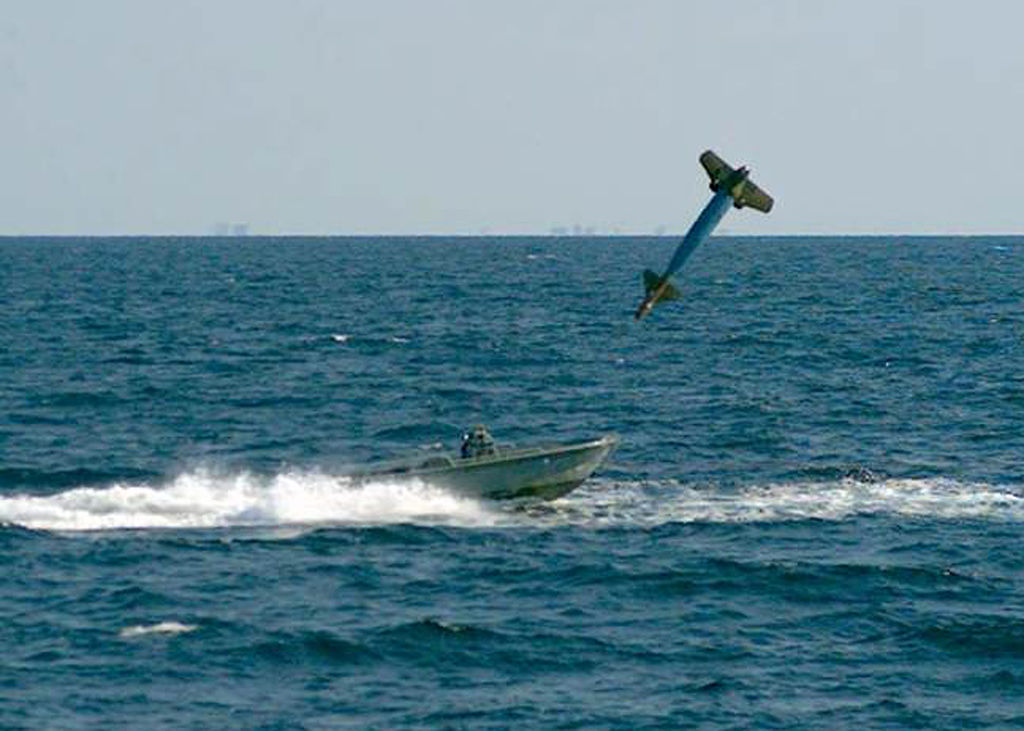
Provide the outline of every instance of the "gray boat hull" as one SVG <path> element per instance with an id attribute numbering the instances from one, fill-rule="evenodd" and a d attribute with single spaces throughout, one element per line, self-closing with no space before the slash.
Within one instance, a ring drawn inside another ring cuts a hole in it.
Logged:
<path id="1" fill-rule="evenodd" d="M 554 499 L 569 493 L 587 479 L 598 469 L 618 443 L 617 436 L 607 435 L 597 439 L 578 443 L 522 449 L 503 449 L 496 454 L 463 458 L 451 455 L 434 455 L 423 459 L 391 463 L 356 473 L 351 476 L 359 481 L 394 478 L 415 478 L 436 486 L 474 497 L 497 500 L 523 498 Z"/>

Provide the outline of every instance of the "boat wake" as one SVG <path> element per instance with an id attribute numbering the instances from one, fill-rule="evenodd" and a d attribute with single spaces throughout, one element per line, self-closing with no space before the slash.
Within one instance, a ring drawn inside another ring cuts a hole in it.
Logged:
<path id="1" fill-rule="evenodd" d="M 853 478 L 829 481 L 785 483 L 727 489 L 668 481 L 619 481 L 596 477 L 569 495 L 556 501 L 496 502 L 473 499 L 411 479 L 354 484 L 346 477 L 316 472 L 291 471 L 264 477 L 245 472 L 228 474 L 202 469 L 184 473 L 164 484 L 118 484 L 102 487 L 78 487 L 47 496 L 15 495 L 0 497 L 0 523 L 38 530 L 66 532 L 155 528 L 174 529 L 203 529 L 245 527 L 408 524 L 473 528 L 526 527 L 650 527 L 672 523 L 749 523 L 812 520 L 838 521 L 868 515 L 1024 522 L 1024 494 L 1010 487 L 942 479 L 893 479 L 867 482 Z"/>
<path id="2" fill-rule="evenodd" d="M 355 485 L 348 478 L 315 472 L 287 472 L 264 477 L 249 473 L 219 474 L 205 469 L 183 473 L 165 484 L 118 484 L 102 487 L 79 487 L 48 496 L 19 495 L 0 497 L 0 522 L 37 530 L 76 531 L 157 528 L 203 528 L 338 524 L 378 524 L 411 523 L 431 525 L 488 526 L 501 517 L 486 504 L 433 487 L 416 480 L 398 482 L 377 481 Z"/>
<path id="3" fill-rule="evenodd" d="M 797 482 L 744 487 L 726 490 L 707 486 L 693 486 L 671 481 L 649 482 L 616 482 L 598 478 L 589 482 L 565 499 L 524 509 L 537 523 L 590 525 L 595 527 L 654 526 L 670 523 L 749 523 L 809 520 L 841 521 L 859 516 L 884 515 L 911 518 L 974 519 L 1024 523 L 1024 496 L 1018 488 L 980 483 L 968 483 L 941 478 L 864 481 L 852 478 L 823 482 Z"/>

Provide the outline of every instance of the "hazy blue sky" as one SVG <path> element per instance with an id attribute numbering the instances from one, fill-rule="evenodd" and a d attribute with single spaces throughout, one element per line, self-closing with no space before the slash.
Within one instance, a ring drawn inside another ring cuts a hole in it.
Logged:
<path id="1" fill-rule="evenodd" d="M 756 181 L 778 199 L 770 217 L 745 210 L 728 216 L 723 226 L 737 233 L 1024 232 L 1024 50 L 1024 2 L 1006 1 L 818 0 L 636 1 L 566 0 L 275 0 L 2 0 L 0 7 L 0 136 L 4 144 L 0 199 L 0 233 L 208 233 L 217 221 L 248 223 L 254 233 L 538 233 L 576 224 L 624 232 L 685 229 L 709 194 L 696 156 L 709 146 L 731 162 L 750 164 Z"/>

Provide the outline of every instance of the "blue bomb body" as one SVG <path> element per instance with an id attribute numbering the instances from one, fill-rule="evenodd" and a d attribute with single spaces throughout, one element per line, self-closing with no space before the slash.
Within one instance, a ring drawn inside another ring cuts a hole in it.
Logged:
<path id="1" fill-rule="evenodd" d="M 679 270 L 695 249 L 709 237 L 733 204 L 731 195 L 724 190 L 719 189 L 710 200 L 693 223 L 673 255 L 665 272 L 665 276 L 670 276 Z"/>
<path id="2" fill-rule="evenodd" d="M 749 180 L 749 171 L 744 167 L 734 169 L 709 149 L 698 158 L 711 179 L 710 187 L 714 195 L 695 220 L 674 253 L 664 273 L 660 275 L 649 269 L 643 273 L 645 297 L 636 311 L 635 319 L 640 320 L 662 301 L 678 299 L 680 295 L 670 281 L 670 277 L 679 270 L 697 247 L 710 236 L 730 207 L 742 208 L 748 206 L 766 213 L 773 207 L 773 199 Z"/>

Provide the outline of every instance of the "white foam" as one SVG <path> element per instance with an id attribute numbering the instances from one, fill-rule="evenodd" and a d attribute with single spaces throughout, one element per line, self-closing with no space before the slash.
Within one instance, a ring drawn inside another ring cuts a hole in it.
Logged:
<path id="1" fill-rule="evenodd" d="M 137 625 L 123 628 L 119 633 L 119 637 L 124 638 L 130 638 L 153 634 L 180 634 L 194 631 L 199 627 L 196 625 L 188 625 L 173 621 L 167 621 L 149 625 Z"/>
<path id="2" fill-rule="evenodd" d="M 246 473 L 220 474 L 206 469 L 184 473 L 164 485 L 120 484 L 107 487 L 81 487 L 48 496 L 18 495 L 0 498 L 0 521 L 33 529 L 65 531 L 153 528 L 202 528 L 337 523 L 382 524 L 414 522 L 427 524 L 490 525 L 500 516 L 478 501 L 450 493 L 414 480 L 399 482 L 374 482 L 356 485 L 347 478 L 316 472 L 287 472 L 265 477 Z"/>
<path id="3" fill-rule="evenodd" d="M 1012 487 L 938 479 L 894 479 L 868 483 L 850 479 L 819 483 L 809 482 L 773 484 L 727 490 L 669 482 L 612 483 L 599 480 L 591 482 L 567 498 L 527 512 L 542 523 L 563 523 L 602 526 L 640 525 L 649 526 L 680 522 L 740 523 L 775 522 L 812 519 L 838 521 L 861 515 L 884 515 L 949 519 L 977 519 L 1024 523 L 1024 496 Z"/>
<path id="4" fill-rule="evenodd" d="M 184 473 L 165 484 L 120 484 L 107 487 L 81 487 L 47 496 L 16 495 L 0 498 L 0 523 L 52 531 L 90 531 L 116 529 L 249 527 L 270 528 L 337 524 L 374 525 L 403 523 L 473 527 L 578 525 L 583 526 L 654 526 L 669 523 L 750 523 L 818 519 L 838 522 L 861 514 L 1024 522 L 1024 493 L 1012 487 L 937 478 L 783 483 L 728 489 L 674 482 L 592 480 L 565 498 L 548 503 L 492 503 L 462 496 L 416 481 L 382 481 L 355 485 L 346 477 L 317 472 L 291 471 L 270 476 L 197 470 Z"/>

